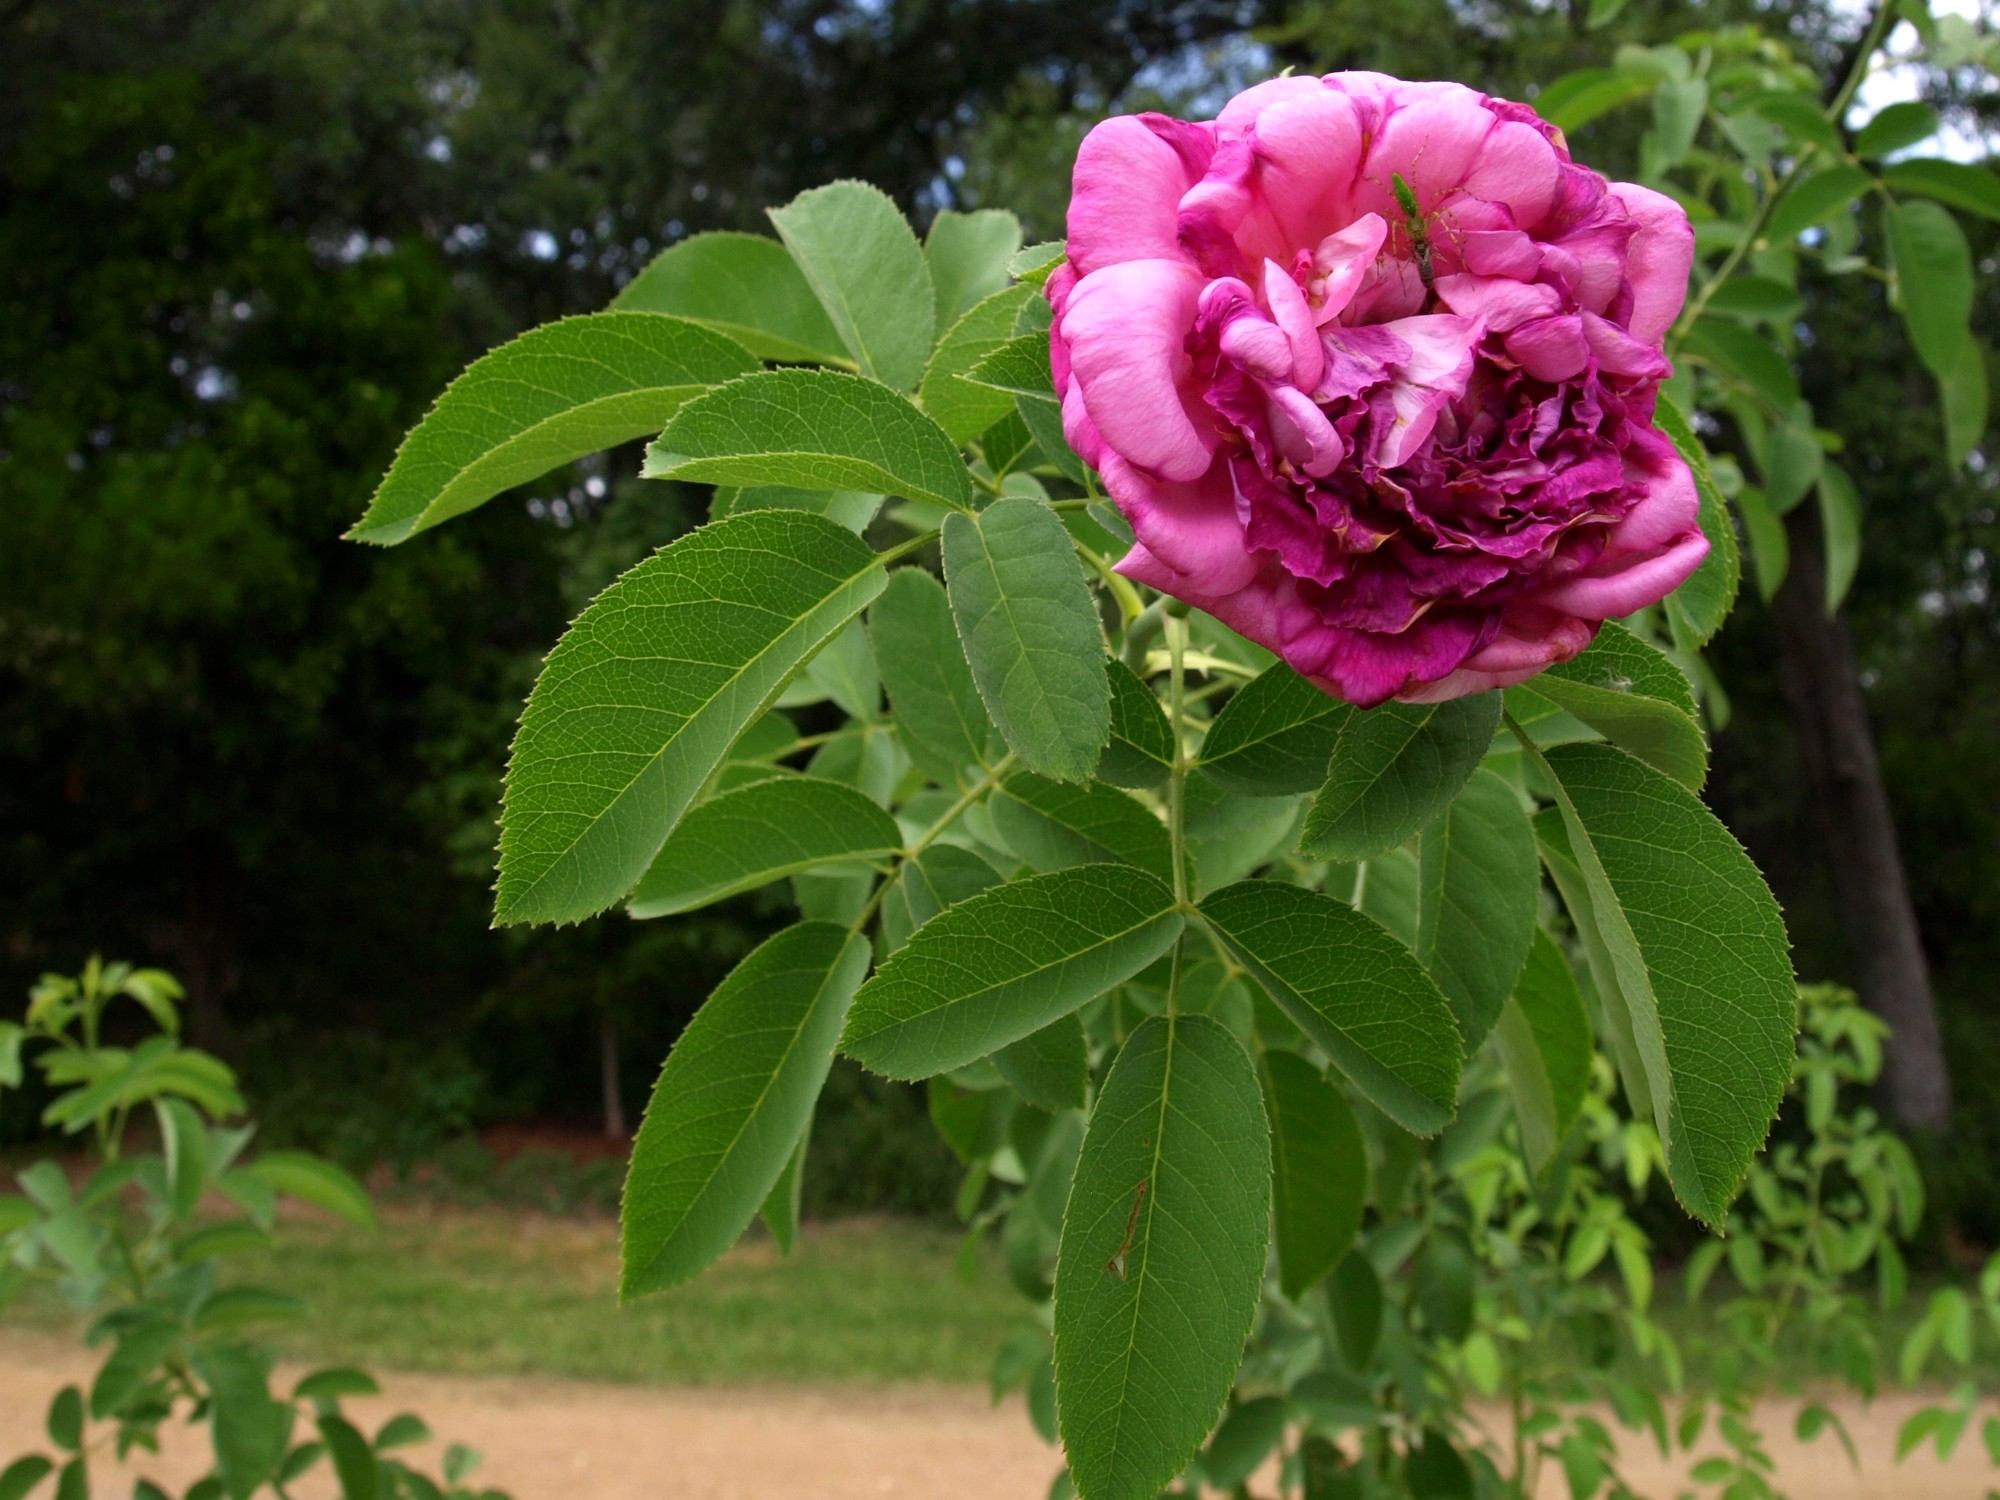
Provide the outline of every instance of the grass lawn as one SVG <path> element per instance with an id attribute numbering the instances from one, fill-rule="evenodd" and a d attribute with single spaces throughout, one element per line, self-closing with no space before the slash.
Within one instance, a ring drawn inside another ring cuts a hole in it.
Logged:
<path id="1" fill-rule="evenodd" d="M 492 1210 L 394 1208 L 374 1232 L 325 1221 L 292 1218 L 280 1225 L 279 1249 L 227 1262 L 229 1278 L 288 1292 L 311 1305 L 307 1321 L 258 1331 L 288 1360 L 409 1370 L 548 1375 L 649 1384 L 983 1382 L 1000 1341 L 1031 1317 L 992 1256 L 968 1286 L 953 1269 L 958 1240 L 948 1229 L 910 1221 L 869 1218 L 808 1225 L 789 1260 L 758 1231 L 695 1282 L 621 1306 L 617 1302 L 617 1228 L 606 1220 L 551 1219 Z M 7 1317 L 56 1333 L 74 1330 L 74 1319 L 51 1294 L 41 1290 L 13 1308 Z"/>

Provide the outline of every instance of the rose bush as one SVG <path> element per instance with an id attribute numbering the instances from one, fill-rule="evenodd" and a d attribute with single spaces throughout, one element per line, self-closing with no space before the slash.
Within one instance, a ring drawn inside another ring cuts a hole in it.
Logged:
<path id="1" fill-rule="evenodd" d="M 1660 347 L 1685 297 L 1694 236 L 1673 199 L 1572 163 L 1561 133 L 1525 108 L 1457 85 L 1344 73 L 1273 80 L 1242 92 L 1210 123 L 1147 115 L 1112 118 L 1090 132 L 1077 159 L 1066 262 L 1050 279 L 1052 364 L 1068 440 L 1100 473 L 1138 538 L 1119 570 L 1212 613 L 1336 696 L 1357 704 L 1436 701 L 1519 682 L 1587 647 L 1602 621 L 1656 602 L 1690 576 L 1707 551 L 1689 469 L 1652 421 L 1657 386 L 1672 370 Z"/>

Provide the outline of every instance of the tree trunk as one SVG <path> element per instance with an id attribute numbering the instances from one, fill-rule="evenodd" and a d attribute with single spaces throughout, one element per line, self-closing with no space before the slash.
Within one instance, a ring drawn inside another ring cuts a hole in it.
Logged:
<path id="1" fill-rule="evenodd" d="M 620 1052 L 617 1025 L 610 1008 L 600 1010 L 599 1038 L 603 1117 L 605 1135 L 612 1140 L 625 1140 L 628 1134 L 620 1071 Z"/>
<path id="2" fill-rule="evenodd" d="M 1897 1125 L 1942 1130 L 1949 1119 L 1950 1091 L 1928 971 L 1848 630 L 1841 619 L 1828 617 L 1817 506 L 1801 503 L 1786 518 L 1792 565 L 1772 604 L 1781 646 L 1781 681 L 1799 737 L 1806 794 L 1813 801 L 1825 844 L 1836 908 L 1852 958 L 1857 990 L 1864 1004 L 1891 1026 L 1880 1088 Z"/>

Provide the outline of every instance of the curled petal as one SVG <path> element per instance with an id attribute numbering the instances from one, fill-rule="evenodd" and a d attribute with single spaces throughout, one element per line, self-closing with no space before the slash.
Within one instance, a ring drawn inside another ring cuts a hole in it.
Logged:
<path id="1" fill-rule="evenodd" d="M 1290 347 L 1291 359 L 1290 379 L 1300 389 L 1309 391 L 1318 385 L 1324 371 L 1325 356 L 1318 331 L 1303 294 L 1289 273 L 1274 262 L 1266 260 L 1264 267 L 1265 300 L 1278 327 L 1282 329 Z"/>
<path id="2" fill-rule="evenodd" d="M 1323 326 L 1347 310 L 1379 256 L 1388 233 L 1387 224 L 1379 214 L 1368 213 L 1348 227 L 1321 240 L 1314 249 L 1312 293 L 1318 309 L 1315 321 Z"/>

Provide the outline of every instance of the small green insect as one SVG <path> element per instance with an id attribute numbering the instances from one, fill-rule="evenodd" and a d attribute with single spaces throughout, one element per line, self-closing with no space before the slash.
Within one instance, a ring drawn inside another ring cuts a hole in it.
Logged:
<path id="1" fill-rule="evenodd" d="M 1392 174 L 1392 185 L 1395 197 L 1405 216 L 1405 227 L 1410 236 L 1420 278 L 1427 293 L 1433 289 L 1434 278 L 1428 220 L 1421 210 L 1415 193 L 1400 173 Z"/>

